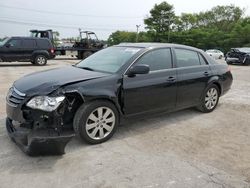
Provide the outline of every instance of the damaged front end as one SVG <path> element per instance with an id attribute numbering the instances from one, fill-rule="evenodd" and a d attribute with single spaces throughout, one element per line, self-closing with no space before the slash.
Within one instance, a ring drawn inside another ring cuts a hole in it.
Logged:
<path id="1" fill-rule="evenodd" d="M 7 98 L 6 113 L 7 111 L 6 126 L 8 133 L 11 138 L 26 154 L 34 156 L 37 155 L 61 155 L 65 153 L 65 146 L 71 139 L 75 135 L 74 133 L 72 124 L 73 120 L 72 105 L 75 99 L 66 98 L 65 96 L 61 97 L 59 101 L 57 96 L 52 96 L 50 97 L 46 96 L 28 97 L 13 87 L 9 91 Z"/>

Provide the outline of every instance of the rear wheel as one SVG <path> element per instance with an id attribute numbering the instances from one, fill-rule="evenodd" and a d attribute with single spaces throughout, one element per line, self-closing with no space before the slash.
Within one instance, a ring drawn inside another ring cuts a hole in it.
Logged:
<path id="1" fill-rule="evenodd" d="M 43 55 L 37 55 L 35 58 L 34 64 L 39 66 L 43 66 L 46 65 L 47 61 L 47 58 Z"/>
<path id="2" fill-rule="evenodd" d="M 105 101 L 95 101 L 93 102 L 84 104 L 78 109 L 76 114 L 74 118 L 73 126 L 76 133 L 81 139 L 88 143 L 92 144 L 96 144 L 104 142 L 112 137 L 118 125 L 119 119 L 119 117 L 118 112 L 116 108 L 112 103 Z"/>
<path id="3" fill-rule="evenodd" d="M 209 86 L 205 91 L 202 97 L 202 100 L 200 106 L 197 107 L 200 111 L 205 113 L 212 112 L 216 107 L 218 103 L 220 94 L 219 88 L 215 85 L 213 84 Z"/>

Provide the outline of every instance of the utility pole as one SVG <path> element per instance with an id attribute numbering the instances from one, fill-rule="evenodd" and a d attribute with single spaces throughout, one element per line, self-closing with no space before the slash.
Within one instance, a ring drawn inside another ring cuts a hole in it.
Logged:
<path id="1" fill-rule="evenodd" d="M 77 29 L 79 30 L 79 35 L 81 41 L 81 36 L 82 38 L 81 33 L 81 28 Z"/>
<path id="2" fill-rule="evenodd" d="M 138 42 L 139 31 L 139 27 L 142 25 L 136 25 L 137 30 L 136 35 L 136 42 Z"/>

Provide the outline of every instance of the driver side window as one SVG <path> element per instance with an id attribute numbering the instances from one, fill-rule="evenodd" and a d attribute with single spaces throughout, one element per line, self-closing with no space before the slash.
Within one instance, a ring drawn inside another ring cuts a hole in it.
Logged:
<path id="1" fill-rule="evenodd" d="M 150 71 L 154 71 L 168 69 L 172 68 L 172 58 L 170 48 L 165 48 L 163 49 L 159 49 L 153 50 L 149 52 L 144 55 L 137 61 L 136 65 L 139 65 L 144 64 L 149 66 L 150 70 Z"/>
<path id="2" fill-rule="evenodd" d="M 17 39 L 13 39 L 11 40 L 7 43 L 11 46 L 9 47 L 16 47 L 14 48 L 21 47 L 21 40 Z"/>

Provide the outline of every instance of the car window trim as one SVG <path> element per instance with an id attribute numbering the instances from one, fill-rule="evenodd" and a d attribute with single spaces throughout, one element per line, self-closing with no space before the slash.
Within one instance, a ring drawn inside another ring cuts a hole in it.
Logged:
<path id="1" fill-rule="evenodd" d="M 149 48 L 146 50 L 141 54 L 134 60 L 133 61 L 124 72 L 123 75 L 127 75 L 128 70 L 143 56 L 152 51 L 160 49 L 168 49 L 170 50 L 171 58 L 171 62 L 172 66 L 171 68 L 158 70 L 151 71 L 147 74 L 149 74 L 153 72 L 157 72 L 167 70 L 172 70 L 174 67 L 175 69 L 174 65 L 173 56 L 172 47 L 161 47 L 157 48 Z"/>
<path id="2" fill-rule="evenodd" d="M 180 47 L 174 47 L 173 50 L 174 48 L 174 52 L 176 64 L 176 68 L 185 68 L 183 67 L 178 67 L 178 62 L 176 52 L 175 50 L 178 49 L 184 50 L 191 51 L 197 54 L 198 55 L 199 63 L 201 65 L 196 65 L 186 66 L 184 67 L 189 67 L 202 66 L 200 61 L 199 54 L 201 54 L 205 61 L 206 57 L 205 59 L 204 56 L 198 51 L 191 49 L 184 48 Z M 207 64 L 205 65 L 208 65 L 208 62 L 206 61 Z"/>
<path id="3" fill-rule="evenodd" d="M 201 64 L 200 57 L 201 56 L 205 62 L 207 66 L 208 64 L 208 63 L 206 59 L 203 55 L 202 53 L 198 52 L 197 51 L 200 63 L 200 65 L 202 65 L 204 64 Z"/>

